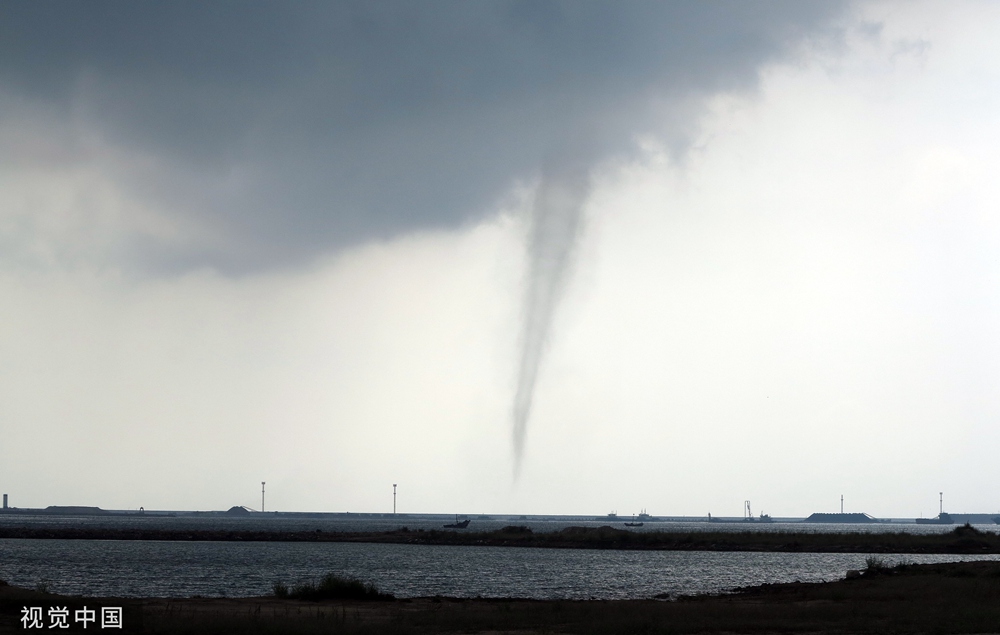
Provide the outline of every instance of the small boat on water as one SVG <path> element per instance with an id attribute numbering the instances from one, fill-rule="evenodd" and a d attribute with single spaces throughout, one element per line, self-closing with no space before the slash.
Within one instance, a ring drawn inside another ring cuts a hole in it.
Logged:
<path id="1" fill-rule="evenodd" d="M 746 500 L 744 504 L 745 509 L 744 522 L 748 522 L 771 523 L 773 520 L 770 515 L 761 512 L 758 518 L 754 517 L 751 510 L 750 501 Z"/>
<path id="2" fill-rule="evenodd" d="M 914 519 L 916 524 L 925 524 L 946 525 L 955 524 L 955 522 L 949 514 L 945 512 L 941 512 L 936 518 L 929 519 L 923 518 Z"/>
<path id="3" fill-rule="evenodd" d="M 634 514 L 631 522 L 625 522 L 623 526 L 630 527 L 642 527 L 644 523 L 642 520 L 636 521 L 636 517 Z M 641 519 L 643 516 L 648 517 L 644 509 L 640 515 Z"/>
<path id="4" fill-rule="evenodd" d="M 446 528 L 463 529 L 468 527 L 470 523 L 470 519 L 466 519 L 460 522 L 459 523 L 458 518 L 456 515 L 456 521 L 452 524 L 446 524 L 442 527 Z"/>

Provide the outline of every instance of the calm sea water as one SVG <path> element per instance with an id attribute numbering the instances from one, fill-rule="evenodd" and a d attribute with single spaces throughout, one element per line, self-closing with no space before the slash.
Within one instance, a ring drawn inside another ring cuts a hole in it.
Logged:
<path id="1" fill-rule="evenodd" d="M 338 543 L 277 543 L 51 540 L 0 539 L 0 579 L 29 588 L 45 582 L 51 591 L 69 595 L 186 597 L 191 596 L 256 596 L 268 594 L 274 582 L 314 581 L 329 572 L 360 578 L 400 597 L 428 596 L 605 599 L 648 598 L 664 592 L 672 595 L 715 592 L 764 583 L 837 580 L 848 570 L 864 567 L 864 554 L 822 554 L 622 551 Z M 889 561 L 932 562 L 1000 558 L 944 555 L 889 555 Z"/>
<path id="2" fill-rule="evenodd" d="M 73 595 L 186 597 L 191 596 L 258 596 L 270 593 L 274 583 L 314 581 L 327 573 L 356 577 L 401 597 L 431 596 L 602 599 L 648 598 L 660 594 L 714 593 L 757 584 L 796 581 L 827 581 L 843 578 L 847 570 L 864 567 L 865 554 L 821 554 L 622 551 L 336 543 L 117 541 L 0 539 L 0 579 L 29 588 L 44 582 L 54 592 Z M 202 517 L 159 518 L 155 517 L 105 518 L 0 517 L 0 524 L 231 529 L 291 529 L 335 531 L 373 531 L 408 526 L 412 528 L 440 528 L 442 519 L 237 519 Z M 953 527 L 905 525 L 812 525 L 778 523 L 752 526 L 757 531 L 894 531 L 933 532 L 950 531 Z M 554 531 L 569 525 L 601 525 L 607 522 L 503 521 L 473 521 L 473 528 L 487 530 L 511 524 L 525 524 L 538 531 Z M 648 523 L 641 530 L 747 530 L 743 524 L 676 523 Z M 888 555 L 888 560 L 921 563 L 981 559 L 1000 560 L 1000 556 Z M 996 525 L 980 529 L 997 531 Z"/>

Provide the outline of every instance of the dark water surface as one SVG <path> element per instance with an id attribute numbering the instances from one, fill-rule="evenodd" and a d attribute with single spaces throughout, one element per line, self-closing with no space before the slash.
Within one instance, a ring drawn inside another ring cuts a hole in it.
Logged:
<path id="1" fill-rule="evenodd" d="M 0 539 L 0 579 L 29 588 L 44 583 L 55 593 L 95 596 L 257 596 L 270 593 L 273 584 L 315 581 L 327 573 L 356 577 L 401 597 L 443 595 L 460 597 L 595 598 L 648 598 L 658 594 L 713 593 L 756 584 L 796 581 L 827 581 L 843 578 L 847 570 L 864 568 L 865 554 L 635 551 L 338 543 L 58 540 Z M 56 516 L 0 515 L 0 526 L 297 531 L 387 531 L 405 526 L 414 529 L 441 529 L 446 517 L 407 515 L 368 516 L 344 515 L 318 517 L 258 515 L 244 518 L 204 515 Z M 918 525 L 911 523 L 840 525 L 773 522 L 769 524 L 686 522 L 649 522 L 634 531 L 900 532 L 941 533 L 953 530 L 954 525 Z M 473 519 L 468 531 L 492 531 L 511 524 L 528 526 L 535 532 L 557 531 L 569 526 L 624 526 L 607 520 L 515 518 Z M 887 555 L 887 560 L 921 563 L 1000 558 L 950 555 Z M 1000 528 L 992 524 L 978 529 L 994 532 Z"/>
<path id="2" fill-rule="evenodd" d="M 268 594 L 274 582 L 314 581 L 329 572 L 356 577 L 401 597 L 427 596 L 604 599 L 648 598 L 660 593 L 679 594 L 717 592 L 755 584 L 795 581 L 827 581 L 843 578 L 848 569 L 864 568 L 864 554 L 631 551 L 333 543 L 120 541 L 0 539 L 0 577 L 12 584 L 30 588 L 45 582 L 51 591 L 63 594 L 97 596 L 256 596 Z M 1000 558 L 996 556 L 918 555 L 887 555 L 886 560 L 918 563 Z"/>

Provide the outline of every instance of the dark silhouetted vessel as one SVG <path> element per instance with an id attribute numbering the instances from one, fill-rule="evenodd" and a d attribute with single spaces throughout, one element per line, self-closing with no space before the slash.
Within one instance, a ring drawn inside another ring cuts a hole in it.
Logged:
<path id="1" fill-rule="evenodd" d="M 644 521 L 649 520 L 652 518 L 647 512 L 643 508 L 638 516 L 638 521 L 634 514 L 631 522 L 625 522 L 623 526 L 630 527 L 643 527 Z"/>
<path id="2" fill-rule="evenodd" d="M 445 524 L 444 527 L 445 528 L 463 529 L 468 527 L 470 523 L 470 519 L 466 519 L 462 521 L 458 521 L 457 516 L 456 517 L 456 522 L 452 524 Z"/>

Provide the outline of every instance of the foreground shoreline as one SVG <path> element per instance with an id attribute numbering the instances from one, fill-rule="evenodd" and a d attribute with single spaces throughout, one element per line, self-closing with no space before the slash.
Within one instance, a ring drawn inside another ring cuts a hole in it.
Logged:
<path id="1" fill-rule="evenodd" d="M 0 633 L 25 632 L 19 620 L 23 607 L 67 607 L 71 614 L 85 606 L 91 609 L 112 606 L 123 608 L 123 633 L 374 633 L 420 635 L 431 633 L 712 633 L 875 633 L 947 633 L 1000 632 L 1000 562 L 969 562 L 924 565 L 873 566 L 864 572 L 836 582 L 775 584 L 743 589 L 727 595 L 687 597 L 675 601 L 643 600 L 599 601 L 426 598 L 381 601 L 333 600 L 314 602 L 267 597 L 249 598 L 96 598 L 66 597 L 0 585 Z M 76 624 L 69 631 L 82 631 Z"/>
<path id="2" fill-rule="evenodd" d="M 772 532 L 749 531 L 731 532 L 636 532 L 607 527 L 570 527 L 556 532 L 532 532 L 529 528 L 512 526 L 497 531 L 481 532 L 401 529 L 381 532 L 222 530 L 68 527 L 0 527 L 0 539 L 116 540 L 178 541 L 300 542 L 337 542 L 506 547 L 609 549 L 630 550 L 723 551 L 842 553 L 961 554 L 1000 554 L 1000 534 L 980 531 L 966 524 L 944 534 Z"/>

